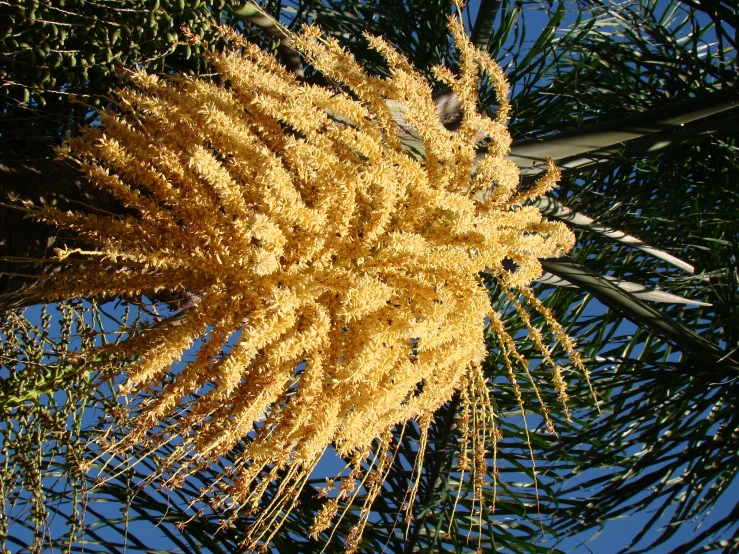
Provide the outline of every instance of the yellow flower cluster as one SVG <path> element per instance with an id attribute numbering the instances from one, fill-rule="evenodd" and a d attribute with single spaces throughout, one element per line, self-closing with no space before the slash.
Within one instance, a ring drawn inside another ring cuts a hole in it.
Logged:
<path id="1" fill-rule="evenodd" d="M 153 392 L 140 407 L 129 435 L 110 449 L 124 449 L 144 440 L 156 445 L 177 436 L 175 452 L 162 465 L 171 472 L 170 485 L 246 441 L 232 468 L 206 492 L 223 504 L 261 511 L 244 545 L 251 548 L 267 542 L 287 515 L 312 469 L 329 446 L 351 461 L 351 472 L 317 517 L 312 533 L 326 529 L 339 511 L 339 500 L 352 500 L 362 488 L 367 507 L 379 492 L 390 465 L 394 425 L 414 420 L 421 426 L 423 444 L 434 412 L 459 392 L 463 401 L 461 424 L 465 439 L 476 444 L 472 462 L 463 457 L 459 468 L 485 470 L 484 442 L 497 433 L 479 364 L 484 358 L 486 320 L 499 335 L 507 360 L 517 356 L 479 278 L 480 271 L 489 270 L 509 292 L 525 286 L 542 273 L 537 258 L 560 255 L 573 245 L 573 235 L 564 225 L 546 221 L 524 201 L 555 186 L 558 170 L 552 165 L 533 191 L 518 195 L 519 171 L 505 156 L 509 150 L 507 84 L 499 66 L 470 44 L 458 19 L 449 24 L 459 52 L 460 73 L 437 67 L 434 74 L 459 96 L 464 116 L 458 131 L 449 131 L 439 122 L 428 82 L 382 38 L 368 37 L 370 45 L 386 58 L 392 75 L 386 79 L 368 76 L 348 52 L 310 26 L 292 43 L 336 88 L 305 85 L 255 46 L 238 39 L 235 51 L 212 55 L 219 83 L 182 76 L 161 78 L 139 71 L 132 76 L 133 87 L 119 92 L 118 110 L 101 113 L 101 124 L 68 143 L 68 155 L 78 162 L 91 182 L 116 196 L 129 215 L 63 212 L 50 207 L 38 209 L 41 218 L 74 232 L 95 249 L 59 252 L 72 269 L 48 276 L 42 294 L 46 300 L 88 296 L 133 296 L 148 291 L 189 291 L 201 298 L 197 306 L 132 335 L 117 347 L 117 357 L 135 360 L 126 365 L 126 393 Z M 404 118 L 424 143 L 425 157 L 419 161 L 403 149 L 388 101 L 404 106 Z M 480 69 L 485 72 L 499 94 L 497 117 L 493 120 L 476 111 Z M 489 153 L 477 164 L 475 144 L 479 131 L 486 133 Z M 280 476 L 279 494 L 268 506 L 261 503 L 264 490 Z M 366 516 L 347 540 L 348 550 L 360 540 Z M 171 368 L 196 345 L 196 356 L 176 371 Z M 160 423 L 185 406 L 184 415 L 163 429 Z M 555 385 L 564 397 L 564 383 L 557 367 Z"/>

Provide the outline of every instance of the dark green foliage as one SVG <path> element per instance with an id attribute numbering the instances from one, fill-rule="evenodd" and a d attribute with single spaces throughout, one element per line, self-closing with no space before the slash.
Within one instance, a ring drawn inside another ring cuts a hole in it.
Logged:
<path id="1" fill-rule="evenodd" d="M 363 64 L 370 73 L 387 74 L 382 57 L 367 48 L 361 32 L 382 36 L 408 55 L 409 60 L 429 78 L 431 66 L 439 64 L 453 66 L 453 59 L 450 55 L 447 22 L 450 13 L 449 2 L 442 0 L 380 0 L 360 3 L 349 0 L 331 0 L 321 7 L 314 6 L 307 10 L 309 17 L 327 33 L 339 37 L 343 45 L 351 51 Z"/>
<path id="2" fill-rule="evenodd" d="M 213 45 L 215 36 L 209 22 L 214 19 L 218 20 L 225 1 L 143 0 L 20 0 L 16 3 L 0 2 L 0 82 L 0 139 L 48 140 L 71 128 L 89 121 L 91 106 L 99 106 L 114 87 L 122 85 L 121 69 L 144 65 L 158 71 L 177 71 L 200 72 L 204 66 L 200 54 L 200 46 L 187 44 L 180 28 L 186 25 Z"/>

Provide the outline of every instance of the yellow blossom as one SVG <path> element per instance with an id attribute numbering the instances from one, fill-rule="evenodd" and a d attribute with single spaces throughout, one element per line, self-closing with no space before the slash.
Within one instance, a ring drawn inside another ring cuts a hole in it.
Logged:
<path id="1" fill-rule="evenodd" d="M 478 274 L 489 270 L 512 298 L 542 272 L 537 258 L 561 255 L 575 240 L 563 224 L 544 221 L 537 210 L 521 206 L 527 199 L 552 189 L 559 174 L 553 164 L 533 189 L 518 195 L 518 170 L 505 157 L 509 149 L 507 83 L 497 64 L 470 44 L 459 21 L 451 17 L 449 27 L 459 49 L 460 73 L 436 67 L 435 74 L 454 89 L 464 110 L 460 131 L 450 132 L 438 121 L 428 82 L 389 43 L 369 36 L 369 45 L 388 59 L 390 78 L 368 77 L 350 54 L 309 26 L 293 43 L 318 70 L 340 86 L 331 89 L 301 83 L 260 49 L 238 38 L 235 50 L 211 56 L 221 84 L 184 76 L 158 78 L 141 71 L 133 74 L 131 87 L 119 92 L 119 111 L 102 113 L 102 125 L 69 142 L 67 150 L 92 182 L 118 199 L 128 215 L 91 214 L 38 208 L 37 217 L 71 231 L 93 250 L 59 252 L 66 265 L 30 294 L 47 301 L 93 295 L 132 295 L 147 291 L 190 291 L 200 298 L 199 304 L 176 316 L 136 331 L 110 351 L 121 359 L 136 359 L 126 367 L 125 393 L 155 392 L 140 408 L 127 435 L 108 450 L 123 451 L 150 436 L 177 437 L 179 444 L 161 466 L 175 484 L 244 441 L 232 469 L 202 494 L 241 507 L 258 507 L 268 484 L 282 471 L 281 492 L 258 518 L 243 543 L 250 549 L 269 539 L 279 514 L 290 510 L 309 473 L 329 446 L 356 462 L 355 475 L 368 490 L 364 515 L 390 469 L 391 429 L 414 419 L 422 427 L 422 447 L 435 411 L 460 392 L 464 440 L 473 444 L 473 458 L 462 457 L 460 468 L 475 471 L 475 492 L 481 494 L 485 478 L 484 444 L 498 435 L 480 364 L 486 355 L 486 319 L 498 337 L 513 383 L 516 362 L 528 370 L 490 301 Z M 403 104 L 405 119 L 423 141 L 426 157 L 420 161 L 403 150 L 388 102 Z M 310 533 L 317 536 L 340 513 L 340 501 L 352 502 L 360 487 L 353 480 L 319 512 Z M 500 97 L 495 120 L 476 111 L 479 70 L 485 71 Z M 523 295 L 544 316 L 576 365 L 582 366 L 570 340 L 549 313 L 525 287 Z M 567 400 L 562 371 L 526 318 L 534 340 L 552 365 L 554 387 Z M 480 130 L 488 134 L 489 152 L 477 163 L 473 145 Z M 197 341 L 196 358 L 164 377 Z M 357 545 L 367 520 L 363 516 L 347 544 Z M 419 466 L 409 487 L 411 500 L 418 487 Z M 505 260 L 515 261 L 515 271 L 503 269 Z M 366 459 L 374 460 L 362 475 L 359 468 Z"/>

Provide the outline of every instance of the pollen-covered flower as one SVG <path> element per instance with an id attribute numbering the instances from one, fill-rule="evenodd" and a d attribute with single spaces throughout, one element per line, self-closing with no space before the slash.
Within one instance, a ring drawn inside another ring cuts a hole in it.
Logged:
<path id="1" fill-rule="evenodd" d="M 468 42 L 460 22 L 452 17 L 449 25 L 459 52 L 460 74 L 438 67 L 435 74 L 460 98 L 463 116 L 459 130 L 449 131 L 439 122 L 428 82 L 382 38 L 368 37 L 370 46 L 386 57 L 392 75 L 386 79 L 368 76 L 347 52 L 309 27 L 293 43 L 337 88 L 302 83 L 254 45 L 238 40 L 236 50 L 212 56 L 220 84 L 183 76 L 160 78 L 139 71 L 132 76 L 132 87 L 119 92 L 118 110 L 101 113 L 101 123 L 67 146 L 91 182 L 119 199 L 126 216 L 38 209 L 39 217 L 75 233 L 91 250 L 66 251 L 67 270 L 47 276 L 40 295 L 46 300 L 97 295 L 133 296 L 146 291 L 188 291 L 199 296 L 199 304 L 149 328 L 139 329 L 114 349 L 116 357 L 135 360 L 125 366 L 127 394 L 155 390 L 139 408 L 129 434 L 114 449 L 124 449 L 159 433 L 180 439 L 171 457 L 163 462 L 174 482 L 246 441 L 233 468 L 207 492 L 237 506 L 257 507 L 268 484 L 280 474 L 282 495 L 258 519 L 244 544 L 264 543 L 276 530 L 274 514 L 291 508 L 298 490 L 328 447 L 353 460 L 353 475 L 318 515 L 313 534 L 327 527 L 338 511 L 338 501 L 354 499 L 361 478 L 369 505 L 389 471 L 393 426 L 415 419 L 422 425 L 422 448 L 433 413 L 459 391 L 466 411 L 484 409 L 485 414 L 462 418 L 466 440 L 471 436 L 470 420 L 487 427 L 480 437 L 497 436 L 479 363 L 486 357 L 485 321 L 496 331 L 511 368 L 520 359 L 478 275 L 487 269 L 512 296 L 542 273 L 537 258 L 562 254 L 573 245 L 573 234 L 562 224 L 545 221 L 518 191 L 518 170 L 505 158 L 512 140 L 506 129 L 508 85 L 497 65 Z M 418 159 L 404 150 L 388 101 L 403 106 L 405 120 L 423 142 L 424 158 Z M 492 120 L 476 110 L 479 71 L 485 71 L 499 95 L 498 115 Z M 543 194 L 556 183 L 557 170 L 552 164 L 532 194 Z M 476 163 L 475 143 L 481 131 L 487 135 L 489 153 Z M 196 355 L 169 378 L 163 377 L 197 343 Z M 479 440 L 471 463 L 484 472 L 485 457 Z M 377 460 L 362 478 L 362 462 L 372 454 Z M 555 366 L 555 385 L 565 395 L 560 368 Z M 504 270 L 504 260 L 512 261 L 516 271 Z M 367 518 L 353 532 L 356 543 Z M 173 422 L 162 431 L 160 421 Z"/>

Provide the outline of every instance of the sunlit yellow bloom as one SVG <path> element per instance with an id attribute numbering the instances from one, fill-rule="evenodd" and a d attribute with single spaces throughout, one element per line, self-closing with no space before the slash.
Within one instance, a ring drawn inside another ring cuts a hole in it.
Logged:
<path id="1" fill-rule="evenodd" d="M 506 129 L 508 85 L 497 65 L 469 43 L 457 18 L 448 23 L 459 50 L 460 74 L 438 67 L 435 74 L 458 95 L 464 112 L 460 129 L 453 133 L 439 123 L 428 82 L 394 48 L 379 37 L 368 37 L 370 46 L 386 57 L 392 75 L 387 79 L 367 76 L 350 54 L 309 26 L 293 43 L 312 65 L 339 86 L 333 89 L 303 84 L 255 46 L 239 41 L 235 50 L 211 56 L 221 84 L 182 76 L 162 79 L 140 71 L 132 75 L 132 87 L 119 92 L 119 111 L 103 113 L 101 124 L 68 144 L 69 153 L 95 185 L 110 192 L 133 216 L 94 215 L 39 208 L 41 218 L 74 232 L 95 251 L 60 252 L 70 263 L 65 271 L 48 276 L 39 295 L 46 300 L 92 295 L 131 295 L 151 290 L 188 291 L 200 297 L 199 304 L 175 317 L 134 333 L 114 350 L 119 359 L 136 359 L 126 366 L 126 393 L 156 392 L 141 404 L 128 435 L 109 449 L 120 452 L 157 433 L 180 439 L 162 468 L 172 473 L 171 486 L 246 441 L 231 469 L 203 495 L 237 507 L 258 507 L 268 483 L 281 473 L 280 495 L 261 513 L 244 542 L 247 548 L 262 544 L 279 528 L 277 515 L 291 509 L 305 480 L 329 446 L 352 461 L 352 481 L 318 513 L 311 534 L 326 529 L 363 482 L 368 507 L 388 473 L 393 427 L 415 419 L 421 427 L 423 445 L 434 412 L 459 392 L 463 401 L 458 423 L 474 455 L 463 455 L 459 468 L 476 471 L 475 489 L 479 494 L 485 481 L 485 447 L 498 433 L 480 364 L 486 355 L 486 320 L 497 335 L 512 377 L 516 363 L 526 367 L 490 302 L 479 275 L 487 269 L 512 296 L 542 273 L 538 258 L 560 255 L 573 245 L 573 234 L 561 224 L 544 221 L 537 210 L 522 206 L 528 197 L 550 191 L 559 175 L 554 165 L 532 190 L 518 195 L 518 169 L 505 158 L 512 140 Z M 403 150 L 387 101 L 404 105 L 404 118 L 424 143 L 425 157 L 421 162 Z M 486 72 L 500 99 L 495 120 L 475 110 L 480 70 Z M 532 331 L 535 341 L 554 366 L 553 383 L 566 400 L 564 379 L 539 335 Z M 476 164 L 474 143 L 480 130 L 488 134 L 489 153 Z M 170 379 L 163 376 L 196 343 L 198 351 Z M 577 361 L 570 339 L 556 326 L 557 337 Z M 365 515 L 346 543 L 356 544 L 367 521 Z M 534 304 L 552 326 L 557 324 L 544 306 Z M 505 271 L 505 260 L 515 261 L 516 271 Z M 409 483 L 411 502 L 418 484 Z"/>

